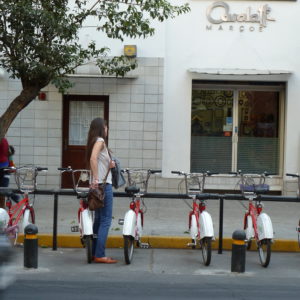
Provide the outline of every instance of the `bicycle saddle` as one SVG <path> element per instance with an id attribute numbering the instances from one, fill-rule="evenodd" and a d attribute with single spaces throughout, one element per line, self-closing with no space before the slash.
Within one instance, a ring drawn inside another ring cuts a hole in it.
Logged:
<path id="1" fill-rule="evenodd" d="M 135 186 L 130 186 L 125 188 L 125 192 L 130 195 L 132 195 L 136 194 L 140 192 L 140 188 L 139 188 Z"/>
<path id="2" fill-rule="evenodd" d="M 245 192 L 253 192 L 257 194 L 263 194 L 268 192 L 269 190 L 269 185 L 265 184 L 255 184 L 253 185 L 241 185 L 241 189 Z"/>

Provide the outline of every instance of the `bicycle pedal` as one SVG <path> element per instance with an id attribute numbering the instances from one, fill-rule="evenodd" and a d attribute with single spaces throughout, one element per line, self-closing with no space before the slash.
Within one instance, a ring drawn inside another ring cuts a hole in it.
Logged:
<path id="1" fill-rule="evenodd" d="M 124 219 L 119 219 L 118 222 L 119 225 L 124 225 Z"/>
<path id="2" fill-rule="evenodd" d="M 147 249 L 151 247 L 149 243 L 139 243 L 139 247 L 145 249 Z"/>
<path id="3" fill-rule="evenodd" d="M 71 226 L 71 232 L 79 232 L 79 226 L 77 225 L 73 226 Z"/>

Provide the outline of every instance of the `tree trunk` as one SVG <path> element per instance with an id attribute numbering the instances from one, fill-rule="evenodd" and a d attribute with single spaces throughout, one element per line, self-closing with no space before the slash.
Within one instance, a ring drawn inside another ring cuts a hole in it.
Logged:
<path id="1" fill-rule="evenodd" d="M 11 103 L 7 109 L 4 113 L 0 118 L 0 140 L 5 136 L 10 126 L 20 111 L 26 107 L 38 94 L 40 90 L 41 89 L 37 86 L 30 86 L 23 88 L 23 89 L 18 97 L 16 97 Z"/>

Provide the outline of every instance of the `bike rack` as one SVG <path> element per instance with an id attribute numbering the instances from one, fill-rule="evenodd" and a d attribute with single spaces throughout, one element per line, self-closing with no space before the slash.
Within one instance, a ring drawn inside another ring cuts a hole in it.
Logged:
<path id="1" fill-rule="evenodd" d="M 222 254 L 223 248 L 223 224 L 224 204 L 224 200 L 248 200 L 241 194 L 234 194 L 202 193 L 199 197 L 204 200 L 219 200 L 219 235 L 218 254 Z M 44 195 L 54 195 L 53 220 L 53 237 L 52 250 L 57 250 L 57 227 L 58 207 L 58 203 L 59 195 L 68 196 L 77 196 L 73 189 L 39 189 L 34 192 L 29 194 Z M 265 195 L 258 195 L 255 199 L 257 200 L 279 202 L 300 202 L 300 197 L 287 196 Z M 190 199 L 187 194 L 165 193 L 148 193 L 143 196 L 145 198 L 157 198 L 180 199 Z M 21 193 L 18 189 L 14 189 L 1 187 L 0 192 L 1 195 L 8 195 L 11 193 Z M 128 197 L 128 194 L 124 192 L 113 192 L 114 197 Z"/>

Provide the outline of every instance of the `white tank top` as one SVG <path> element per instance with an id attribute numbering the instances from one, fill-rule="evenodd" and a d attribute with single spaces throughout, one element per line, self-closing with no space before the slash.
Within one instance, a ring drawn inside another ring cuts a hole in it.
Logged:
<path id="1" fill-rule="evenodd" d="M 105 176 L 106 176 L 109 166 L 110 158 L 107 147 L 105 145 L 104 148 L 100 152 L 98 158 L 98 173 L 99 183 L 102 183 Z M 106 183 L 112 183 L 111 171 L 109 171 L 106 181 Z M 104 139 L 100 137 L 97 140 L 97 142 L 100 141 L 105 143 Z"/>

